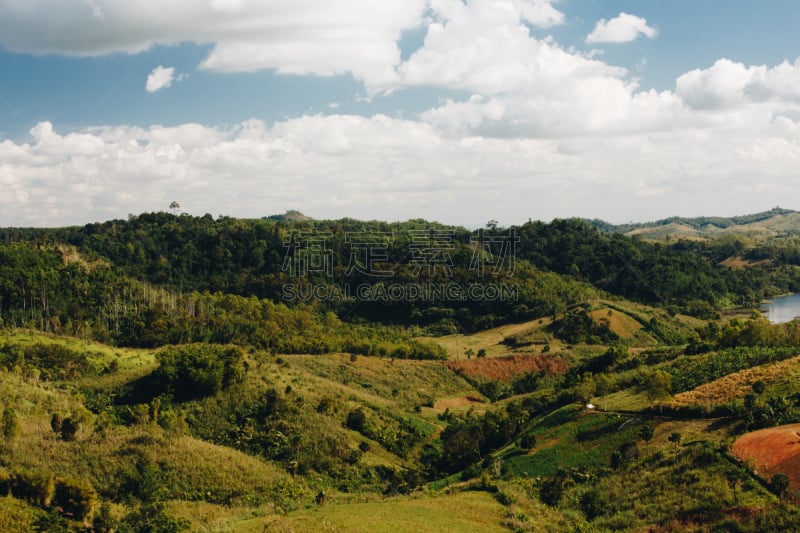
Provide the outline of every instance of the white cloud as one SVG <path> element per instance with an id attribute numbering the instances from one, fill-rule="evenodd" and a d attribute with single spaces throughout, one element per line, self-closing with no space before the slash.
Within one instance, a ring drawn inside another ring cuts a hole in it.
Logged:
<path id="1" fill-rule="evenodd" d="M 735 108 L 754 103 L 769 103 L 782 102 L 786 104 L 800 104 L 800 58 L 794 63 L 784 62 L 772 68 L 765 66 L 749 66 L 726 59 L 720 59 L 710 68 L 703 70 L 699 69 L 693 70 L 679 77 L 676 83 L 676 92 L 687 104 L 696 109 L 726 109 Z"/>
<path id="2" fill-rule="evenodd" d="M 460 101 L 451 101 L 421 114 L 424 120 L 454 135 L 477 135 L 503 137 L 530 137 L 549 138 L 575 134 L 648 130 L 669 127 L 682 112 L 683 103 L 671 93 L 639 92 L 638 84 L 629 78 L 628 71 L 586 55 L 563 49 L 550 38 L 538 39 L 528 29 L 524 3 L 495 0 L 472 0 L 468 2 L 439 0 L 430 3 L 436 19 L 428 27 L 423 46 L 398 68 L 398 86 L 430 86 L 469 91 L 473 95 Z"/>
<path id="3" fill-rule="evenodd" d="M 516 33 L 527 32 L 521 21 L 544 29 L 562 23 L 565 15 L 553 7 L 553 0 L 469 0 L 465 3 L 461 0 L 295 0 L 140 0 L 134 3 L 116 0 L 28 0 L 24 2 L 0 2 L 0 45 L 12 51 L 83 56 L 97 56 L 116 52 L 139 53 L 157 44 L 168 45 L 185 42 L 214 45 L 208 55 L 200 64 L 200 68 L 223 72 L 238 72 L 273 69 L 282 74 L 331 76 L 350 73 L 374 91 L 398 85 L 396 69 L 402 60 L 398 43 L 404 31 L 421 27 L 434 21 L 452 20 L 456 28 L 464 15 L 476 22 L 475 13 L 486 17 L 486 22 L 496 28 L 499 21 L 512 22 Z"/>
<path id="4" fill-rule="evenodd" d="M 619 220 L 621 204 L 626 206 L 624 218 L 644 220 L 676 214 L 707 214 L 709 197 L 732 214 L 785 203 L 785 199 L 800 196 L 800 184 L 794 178 L 800 158 L 800 123 L 789 118 L 742 112 L 734 119 L 727 112 L 714 124 L 675 120 L 672 127 L 640 134 L 608 129 L 601 136 L 589 130 L 558 138 L 493 138 L 488 136 L 452 135 L 432 124 L 377 115 L 369 118 L 345 115 L 305 116 L 271 125 L 253 120 L 225 129 L 194 124 L 144 128 L 109 126 L 62 134 L 46 121 L 32 129 L 30 143 L 0 142 L 0 184 L 5 192 L 2 225 L 52 225 L 77 224 L 166 208 L 176 198 L 188 212 L 257 217 L 296 208 L 315 216 L 397 220 L 418 217 L 471 225 L 494 217 L 508 223 L 577 215 Z M 669 95 L 647 93 L 631 105 L 644 115 L 652 102 Z"/>
<path id="5" fill-rule="evenodd" d="M 166 68 L 160 65 L 151 71 L 146 82 L 146 88 L 147 92 L 153 93 L 165 88 L 169 88 L 175 78 L 174 74 L 175 70 L 173 67 Z"/>
<path id="6" fill-rule="evenodd" d="M 657 37 L 657 30 L 649 26 L 646 19 L 633 15 L 621 12 L 618 16 L 610 20 L 602 19 L 598 21 L 594 29 L 586 38 L 586 42 L 590 44 L 605 43 L 623 43 L 633 41 L 640 36 L 644 36 L 651 39 Z"/>
<path id="7" fill-rule="evenodd" d="M 427 0 L 230 0 L 139 0 L 135 2 L 112 0 L 27 0 L 23 2 L 0 2 L 0 45 L 12 51 L 83 56 L 96 56 L 115 52 L 138 53 L 158 44 L 168 45 L 181 42 L 210 43 L 214 45 L 201 67 L 217 71 L 247 71 L 272 68 L 286 74 L 311 74 L 325 76 L 350 73 L 370 84 L 391 82 L 394 67 L 400 62 L 400 51 L 397 43 L 403 31 L 421 25 Z M 546 2 L 526 0 L 531 18 L 547 20 Z"/>
<path id="8" fill-rule="evenodd" d="M 86 55 L 142 50 L 153 44 L 186 41 L 215 43 L 202 67 L 224 71 L 272 68 L 283 73 L 329 75 L 348 72 L 363 81 L 370 94 L 413 87 L 438 87 L 464 94 L 411 118 L 306 115 L 272 124 L 252 120 L 226 129 L 194 124 L 141 128 L 110 125 L 61 134 L 47 121 L 32 128 L 27 142 L 0 141 L 0 201 L 3 225 L 73 224 L 164 208 L 176 198 L 188 212 L 259 216 L 297 208 L 313 216 L 394 219 L 422 217 L 467 225 L 498 217 L 504 223 L 577 215 L 618 220 L 625 204 L 625 219 L 645 220 L 677 214 L 707 214 L 709 197 L 733 214 L 771 207 L 800 194 L 800 183 L 794 179 L 800 156 L 800 61 L 767 68 L 720 60 L 708 69 L 691 71 L 677 79 L 674 91 L 641 90 L 629 71 L 536 37 L 528 26 L 547 27 L 564 22 L 563 15 L 546 0 L 344 0 L 320 3 L 309 0 L 210 0 L 199 9 L 196 2 L 141 0 L 135 4 L 110 0 L 31 1 L 0 4 L 0 42 L 13 49 Z M 402 62 L 397 43 L 403 29 L 427 25 L 423 45 Z M 172 68 L 157 67 L 148 78 L 147 89 L 155 91 L 179 79 Z M 622 39 L 616 18 L 604 23 L 603 30 Z M 646 21 L 632 34 L 649 36 Z M 47 31 L 63 15 L 59 32 Z"/>
<path id="9" fill-rule="evenodd" d="M 621 76 L 625 70 L 564 51 L 550 40 L 536 40 L 524 22 L 531 22 L 530 12 L 543 2 L 487 0 L 471 0 L 466 4 L 459 0 L 432 0 L 431 8 L 436 15 L 436 21 L 429 24 L 423 46 L 398 68 L 399 77 L 398 84 L 408 86 L 434 86 L 469 90 L 485 94 L 495 94 L 538 85 L 544 90 L 551 90 L 568 77 L 609 76 Z M 561 21 L 560 17 L 551 20 Z"/>

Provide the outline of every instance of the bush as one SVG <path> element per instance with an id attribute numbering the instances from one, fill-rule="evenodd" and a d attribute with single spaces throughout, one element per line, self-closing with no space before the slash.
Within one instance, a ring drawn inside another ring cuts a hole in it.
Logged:
<path id="1" fill-rule="evenodd" d="M 48 507 L 53 497 L 54 490 L 55 486 L 53 473 L 45 471 L 30 471 L 22 469 L 16 469 L 11 474 L 9 482 L 11 494 L 15 497 L 41 507 Z"/>
<path id="2" fill-rule="evenodd" d="M 348 414 L 346 421 L 346 427 L 350 429 L 358 432 L 363 433 L 366 427 L 367 418 L 366 414 L 362 408 L 357 409 L 352 411 Z"/>
<path id="3" fill-rule="evenodd" d="M 531 433 L 526 433 L 521 437 L 520 442 L 520 447 L 523 449 L 529 450 L 535 447 L 537 443 L 536 436 Z"/>
<path id="4" fill-rule="evenodd" d="M 0 497 L 6 496 L 10 493 L 11 483 L 11 477 L 9 473 L 5 470 L 0 470 Z"/>
<path id="5" fill-rule="evenodd" d="M 63 419 L 62 424 L 61 422 L 60 437 L 65 441 L 73 441 L 77 438 L 77 433 L 80 427 L 79 424 L 70 417 L 68 417 Z"/>
<path id="6" fill-rule="evenodd" d="M 3 438 L 8 441 L 13 441 L 21 434 L 21 428 L 18 416 L 15 410 L 11 407 L 7 406 L 2 413 L 2 419 L 1 421 Z"/>
<path id="7" fill-rule="evenodd" d="M 183 401 L 213 396 L 242 377 L 244 370 L 243 353 L 240 348 L 195 343 L 191 344 L 164 348 L 156 356 L 159 366 L 153 377 L 160 391 L 173 396 L 176 400 Z"/>
<path id="8" fill-rule="evenodd" d="M 60 508 L 63 513 L 77 520 L 83 520 L 90 515 L 98 499 L 97 493 L 90 483 L 69 477 L 55 479 L 55 489 L 52 503 L 55 507 Z"/>

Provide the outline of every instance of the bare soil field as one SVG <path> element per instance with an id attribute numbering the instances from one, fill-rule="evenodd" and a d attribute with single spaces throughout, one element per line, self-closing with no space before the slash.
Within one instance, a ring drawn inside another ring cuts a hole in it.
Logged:
<path id="1" fill-rule="evenodd" d="M 800 424 L 792 424 L 783 426 L 755 431 L 744 435 L 735 441 L 731 449 L 732 453 L 741 460 L 751 463 L 755 469 L 756 474 L 767 481 L 776 473 L 786 474 L 790 480 L 790 492 L 800 491 L 800 434 Z"/>
<path id="2" fill-rule="evenodd" d="M 464 361 L 451 361 L 447 363 L 452 370 L 469 377 L 500 381 L 510 381 L 514 378 L 530 372 L 538 372 L 542 371 L 550 375 L 559 375 L 567 372 L 569 368 L 568 363 L 558 356 L 546 354 L 538 354 L 536 355 L 517 355 L 509 357 L 497 358 L 476 359 Z"/>

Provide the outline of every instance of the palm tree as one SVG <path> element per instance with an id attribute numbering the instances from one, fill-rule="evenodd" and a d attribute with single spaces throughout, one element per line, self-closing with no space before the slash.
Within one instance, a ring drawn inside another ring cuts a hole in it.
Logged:
<path id="1" fill-rule="evenodd" d="M 177 201 L 173 201 L 169 206 L 169 207 L 173 212 L 173 214 L 177 215 L 178 208 L 179 210 L 181 206 L 180 205 Z"/>

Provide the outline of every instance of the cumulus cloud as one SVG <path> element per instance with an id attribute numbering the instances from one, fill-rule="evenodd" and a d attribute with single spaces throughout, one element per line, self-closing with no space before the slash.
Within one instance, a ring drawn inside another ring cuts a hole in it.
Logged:
<path id="1" fill-rule="evenodd" d="M 639 135 L 612 133 L 600 136 L 587 132 L 562 138 L 497 138 L 471 135 L 452 136 L 431 123 L 382 116 L 310 115 L 272 124 L 251 120 L 225 129 L 194 124 L 143 128 L 124 126 L 97 127 L 63 134 L 46 121 L 31 129 L 30 143 L 0 142 L 0 184 L 8 194 L 0 195 L 0 204 L 6 204 L 2 225 L 52 225 L 77 224 L 165 208 L 176 198 L 190 212 L 256 217 L 296 208 L 319 217 L 351 216 L 364 219 L 404 219 L 418 216 L 466 225 L 497 217 L 500 209 L 507 223 L 577 214 L 618 220 L 620 203 L 625 203 L 628 217 L 645 219 L 672 214 L 679 205 L 682 213 L 705 213 L 709 196 L 738 212 L 752 211 L 754 201 L 767 208 L 800 193 L 800 184 L 793 177 L 800 159 L 800 124 L 786 117 L 751 114 L 739 121 L 726 121 L 700 128 L 694 123 Z"/>
<path id="2" fill-rule="evenodd" d="M 672 91 L 642 90 L 627 70 L 563 47 L 550 38 L 537 38 L 530 26 L 546 28 L 563 22 L 563 15 L 546 0 L 338 0 L 321 3 L 308 0 L 209 0 L 199 8 L 197 2 L 141 0 L 135 4 L 108 0 L 29 1 L 0 4 L 0 43 L 15 50 L 93 55 L 116 51 L 136 52 L 157 43 L 188 41 L 214 44 L 202 67 L 225 72 L 271 68 L 283 73 L 326 75 L 351 73 L 373 93 L 416 87 L 440 87 L 460 95 L 408 119 L 384 116 L 305 115 L 270 124 L 255 120 L 224 128 L 192 124 L 163 127 L 101 126 L 64 133 L 47 121 L 33 127 L 27 142 L 0 141 L 0 206 L 4 225 L 63 225 L 165 208 L 175 198 L 190 212 L 257 217 L 296 208 L 315 216 L 394 219 L 422 217 L 467 225 L 497 217 L 500 209 L 509 223 L 577 215 L 617 220 L 620 204 L 626 204 L 626 219 L 649 219 L 676 214 L 706 214 L 710 196 L 736 213 L 772 206 L 800 193 L 800 184 L 794 179 L 800 156 L 800 62 L 752 67 L 726 60 L 681 75 Z M 421 47 L 402 61 L 397 44 L 402 30 L 425 26 Z M 155 91 L 179 79 L 172 67 L 152 70 L 145 88 Z M 621 16 L 602 24 L 603 31 L 622 40 Z M 655 36 L 642 18 L 643 24 L 627 24 L 633 35 Z M 62 32 L 48 31 L 58 19 Z"/>
<path id="3" fill-rule="evenodd" d="M 488 0 L 473 0 L 467 3 L 442 1 L 430 3 L 436 19 L 428 26 L 423 45 L 398 67 L 399 86 L 430 86 L 470 91 L 471 97 L 447 102 L 422 114 L 424 120 L 453 135 L 476 135 L 500 137 L 533 137 L 546 138 L 590 132 L 639 131 L 669 127 L 682 112 L 683 103 L 672 93 L 641 92 L 627 70 L 561 47 L 550 38 L 538 39 L 530 32 L 525 3 Z"/>
<path id="4" fill-rule="evenodd" d="M 175 70 L 173 67 L 164 67 L 160 65 L 151 71 L 146 82 L 146 91 L 152 93 L 156 92 L 164 88 L 169 88 L 175 78 L 174 74 Z"/>
<path id="5" fill-rule="evenodd" d="M 404 31 L 434 23 L 433 33 L 442 20 L 453 20 L 456 27 L 465 14 L 481 13 L 493 26 L 499 20 L 521 21 L 544 29 L 564 22 L 564 15 L 552 6 L 553 0 L 467 0 L 410 0 L 331 0 L 323 2 L 312 0 L 209 0 L 202 2 L 191 0 L 141 0 L 134 3 L 111 0 L 28 0 L 24 2 L 0 2 L 0 45 L 12 51 L 87 56 L 96 56 L 116 52 L 139 53 L 157 44 L 168 45 L 185 42 L 213 45 L 209 54 L 200 64 L 200 68 L 223 72 L 238 72 L 274 69 L 281 74 L 326 76 L 349 74 L 362 81 L 372 90 L 394 86 L 398 83 L 396 69 L 402 60 L 398 43 Z M 526 30 L 517 24 L 516 32 Z"/>
<path id="6" fill-rule="evenodd" d="M 773 103 L 778 102 L 800 104 L 800 58 L 794 63 L 784 62 L 772 68 L 765 66 L 749 66 L 726 59 L 720 59 L 709 69 L 695 69 L 679 77 L 676 83 L 676 92 L 687 104 L 696 109 L 728 109 L 754 103 Z"/>
<path id="7" fill-rule="evenodd" d="M 158 44 L 168 45 L 183 42 L 213 45 L 208 57 L 201 63 L 203 68 L 218 71 L 248 71 L 271 68 L 286 74 L 309 74 L 325 76 L 350 73 L 369 83 L 387 82 L 393 77 L 393 69 L 400 61 L 400 51 L 397 43 L 403 31 L 421 25 L 427 0 L 330 0 L 323 2 L 315 0 L 211 0 L 200 2 L 193 0 L 141 0 L 134 2 L 111 0 L 26 0 L 26 2 L 0 2 L 0 45 L 12 51 L 87 56 L 96 56 L 115 52 L 138 53 Z M 547 20 L 546 2 L 526 0 L 531 19 Z"/>
<path id="8" fill-rule="evenodd" d="M 651 39 L 657 37 L 657 30 L 650 26 L 649 27 L 646 19 L 633 15 L 621 12 L 618 16 L 610 20 L 602 19 L 598 21 L 594 29 L 586 38 L 586 42 L 590 44 L 607 43 L 623 43 L 633 41 L 640 36 L 644 36 Z"/>
<path id="9" fill-rule="evenodd" d="M 430 5 L 437 18 L 428 26 L 423 46 L 398 68 L 399 84 L 407 86 L 434 86 L 469 90 L 486 94 L 495 94 L 538 85 L 550 90 L 568 77 L 621 76 L 626 70 L 564 51 L 550 40 L 539 40 L 533 37 L 525 23 L 531 21 L 533 6 L 543 4 L 521 1 L 501 2 L 497 0 L 472 0 L 466 3 L 449 0 L 433 0 Z"/>

